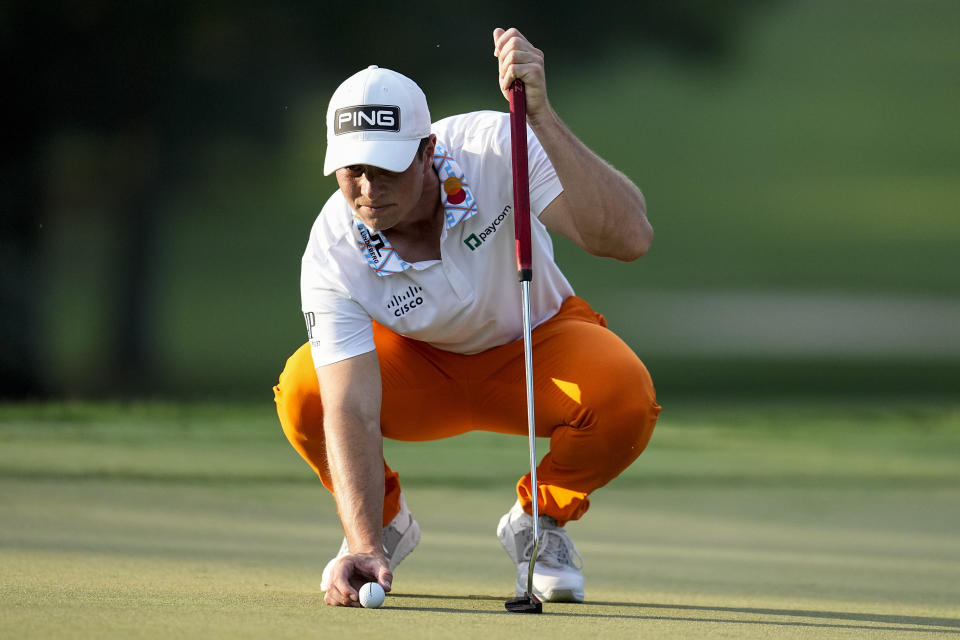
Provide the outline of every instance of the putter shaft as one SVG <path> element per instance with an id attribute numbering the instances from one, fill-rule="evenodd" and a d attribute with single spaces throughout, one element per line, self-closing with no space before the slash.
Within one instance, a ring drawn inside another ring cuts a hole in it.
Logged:
<path id="1" fill-rule="evenodd" d="M 528 568 L 527 595 L 533 597 L 533 573 L 539 549 L 539 523 L 537 467 L 534 401 L 532 367 L 532 337 L 531 324 L 530 281 L 525 280 L 521 282 L 522 290 L 524 356 L 526 388 L 528 429 L 531 478 L 533 527 L 534 544 Z"/>
<path id="2" fill-rule="evenodd" d="M 518 273 L 522 288 L 522 302 L 524 355 L 530 459 L 533 527 L 534 542 L 528 568 L 526 602 L 528 606 L 510 610 L 541 613 L 540 603 L 533 592 L 533 573 L 539 550 L 539 496 L 536 469 L 537 464 L 532 364 L 532 342 L 530 288 L 532 277 L 532 248 L 530 214 L 527 145 L 525 88 L 522 79 L 514 79 L 509 93 L 514 201 L 514 215 Z"/>

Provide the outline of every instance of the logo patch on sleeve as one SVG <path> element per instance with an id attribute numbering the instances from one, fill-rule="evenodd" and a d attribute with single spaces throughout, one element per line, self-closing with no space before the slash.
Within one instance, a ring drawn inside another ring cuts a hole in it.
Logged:
<path id="1" fill-rule="evenodd" d="M 400 128 L 400 107 L 392 105 L 358 105 L 336 109 L 334 117 L 334 134 L 338 135 L 361 131 L 387 131 L 398 132 Z"/>

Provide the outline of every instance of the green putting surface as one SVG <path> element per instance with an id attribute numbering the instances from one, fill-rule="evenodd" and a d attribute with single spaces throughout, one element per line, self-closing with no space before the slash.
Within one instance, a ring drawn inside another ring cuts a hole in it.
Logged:
<path id="1" fill-rule="evenodd" d="M 817 402 L 700 404 L 676 401 L 666 408 L 648 451 L 622 476 L 595 495 L 589 515 L 567 527 L 584 558 L 587 604 L 546 604 L 542 616 L 509 615 L 503 607 L 516 573 L 494 536 L 497 520 L 513 501 L 512 486 L 527 464 L 524 439 L 479 433 L 435 443 L 386 443 L 387 456 L 403 481 L 408 504 L 423 528 L 423 542 L 396 572 L 395 587 L 380 610 L 344 610 L 323 606 L 318 575 L 342 538 L 332 500 L 286 443 L 269 407 L 144 405 L 48 405 L 0 407 L 0 638 L 303 638 L 345 633 L 366 637 L 517 637 L 527 633 L 563 637 L 662 637 L 911 638 L 960 636 L 960 405 L 946 403 L 850 404 Z"/>

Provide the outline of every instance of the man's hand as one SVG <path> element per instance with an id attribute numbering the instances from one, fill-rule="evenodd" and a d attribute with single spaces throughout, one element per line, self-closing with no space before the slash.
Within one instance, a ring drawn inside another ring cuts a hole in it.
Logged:
<path id="1" fill-rule="evenodd" d="M 378 581 L 385 591 L 389 591 L 392 575 L 382 547 L 382 526 L 384 486 L 384 466 L 379 418 L 381 407 L 381 382 L 378 357 L 375 351 L 316 368 L 324 414 L 324 432 L 328 464 L 342 526 L 350 549 L 358 551 L 341 559 L 334 565 L 324 600 L 328 604 L 338 606 L 359 606 L 357 589 L 366 582 Z"/>
<path id="2" fill-rule="evenodd" d="M 494 54 L 499 60 L 499 82 L 502 94 L 509 100 L 510 87 L 515 79 L 520 78 L 525 84 L 526 105 L 528 118 L 535 121 L 539 117 L 548 113 L 550 109 L 546 91 L 543 52 L 535 47 L 515 28 L 508 29 L 496 28 L 493 33 L 494 43 Z"/>
<path id="3" fill-rule="evenodd" d="M 383 553 L 365 553 L 348 555 L 339 559 L 333 568 L 330 583 L 324 597 L 326 605 L 360 607 L 358 590 L 364 583 L 377 581 L 386 593 L 390 591 L 393 575 L 389 568 L 389 563 Z"/>
<path id="4" fill-rule="evenodd" d="M 501 91 L 508 100 L 510 87 L 516 77 L 524 81 L 528 123 L 546 152 L 565 191 L 540 212 L 540 219 L 549 229 L 566 237 L 591 254 L 627 261 L 635 260 L 647 252 L 653 237 L 653 230 L 646 218 L 646 204 L 642 193 L 629 179 L 587 148 L 560 120 L 547 100 L 543 52 L 534 47 L 516 28 L 505 30 L 498 28 L 494 30 L 494 53 L 499 61 L 499 80 Z"/>

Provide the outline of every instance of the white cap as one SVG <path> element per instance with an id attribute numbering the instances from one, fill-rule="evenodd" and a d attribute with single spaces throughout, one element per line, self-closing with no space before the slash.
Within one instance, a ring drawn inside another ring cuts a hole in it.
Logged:
<path id="1" fill-rule="evenodd" d="M 324 175 L 328 175 L 342 167 L 353 165 L 370 165 L 401 173 L 410 166 L 421 139 L 431 135 L 431 120 L 424 93 L 413 81 L 399 73 L 373 65 L 350 77 L 340 85 L 331 98 L 326 116 L 327 134 L 327 147 L 324 165 Z"/>

